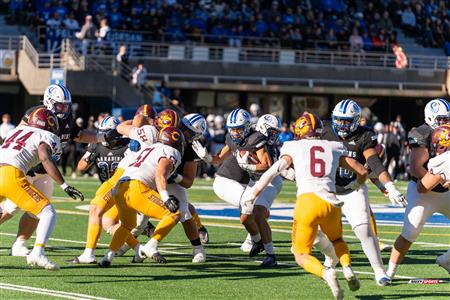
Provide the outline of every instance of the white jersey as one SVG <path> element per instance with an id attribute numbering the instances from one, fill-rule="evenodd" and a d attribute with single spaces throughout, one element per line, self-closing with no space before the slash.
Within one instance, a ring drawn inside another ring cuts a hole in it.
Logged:
<path id="1" fill-rule="evenodd" d="M 157 141 L 158 134 L 158 130 L 154 126 L 150 125 L 145 125 L 141 127 L 133 127 L 130 132 L 129 137 L 131 139 L 136 140 L 140 143 L 142 148 L 155 144 Z M 118 168 L 124 169 L 136 160 L 139 152 L 134 152 L 129 149 L 127 149 L 124 154 L 124 158 L 119 162 Z"/>
<path id="2" fill-rule="evenodd" d="M 289 141 L 284 143 L 280 151 L 280 158 L 284 155 L 288 155 L 292 158 L 295 171 L 295 175 L 297 187 L 297 196 L 306 193 L 314 193 L 335 206 L 340 206 L 344 203 L 338 200 L 335 195 L 336 191 L 335 182 L 336 172 L 339 166 L 340 157 L 348 155 L 347 151 L 342 142 L 319 140 L 315 140 L 303 139 L 305 140 Z"/>
<path id="3" fill-rule="evenodd" d="M 125 171 L 121 178 L 122 179 L 127 178 L 133 180 L 138 180 L 145 184 L 151 188 L 156 190 L 156 185 L 155 180 L 156 170 L 159 160 L 164 157 L 170 160 L 174 166 L 172 173 L 174 172 L 181 162 L 181 155 L 179 151 L 172 147 L 159 143 L 154 144 L 154 145 L 143 148 L 137 153 L 137 157 L 130 165 L 126 166 Z M 169 176 L 172 174 L 166 174 Z"/>
<path id="4" fill-rule="evenodd" d="M 0 163 L 7 164 L 15 167 L 26 173 L 33 167 L 40 163 L 38 152 L 38 148 L 41 143 L 45 143 L 49 145 L 52 151 L 52 154 L 60 154 L 61 150 L 61 146 L 59 137 L 48 131 L 28 126 L 22 125 L 9 132 L 5 139 L 4 143 L 0 147 Z"/>
<path id="5" fill-rule="evenodd" d="M 428 169 L 431 174 L 438 174 L 442 176 L 444 180 L 449 181 L 450 183 L 450 151 L 447 151 L 443 153 L 430 159 L 428 163 Z"/>

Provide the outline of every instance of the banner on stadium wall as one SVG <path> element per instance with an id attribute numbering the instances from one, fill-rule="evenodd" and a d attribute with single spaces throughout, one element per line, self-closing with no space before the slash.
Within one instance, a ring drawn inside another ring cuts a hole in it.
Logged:
<path id="1" fill-rule="evenodd" d="M 50 84 L 60 84 L 65 86 L 66 84 L 66 76 L 65 69 L 61 68 L 56 68 L 51 70 L 50 79 Z"/>
<path id="2" fill-rule="evenodd" d="M 46 28 L 45 33 L 45 49 L 49 52 L 55 52 L 60 50 L 61 44 L 64 39 L 71 39 L 78 40 L 75 35 L 79 30 L 73 30 L 62 28 Z M 120 44 L 134 43 L 143 42 L 152 38 L 146 34 L 141 32 L 121 31 L 117 31 L 111 30 L 106 36 L 105 40 L 108 41 L 110 47 L 114 49 L 116 53 Z"/>
<path id="3" fill-rule="evenodd" d="M 0 50 L 0 69 L 10 69 L 14 67 L 15 63 L 15 52 L 11 50 Z"/>

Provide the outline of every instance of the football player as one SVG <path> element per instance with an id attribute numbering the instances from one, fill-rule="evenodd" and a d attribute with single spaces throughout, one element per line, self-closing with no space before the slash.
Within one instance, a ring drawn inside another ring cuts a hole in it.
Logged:
<path id="1" fill-rule="evenodd" d="M 324 123 L 323 139 L 343 142 L 348 150 L 351 157 L 356 159 L 360 163 L 364 165 L 366 163 L 371 170 L 384 186 L 388 193 L 389 198 L 393 204 L 404 206 L 406 205 L 406 199 L 396 188 L 389 174 L 384 167 L 375 149 L 377 142 L 377 137 L 371 129 L 359 125 L 359 120 L 361 116 L 361 109 L 355 101 L 348 99 L 339 102 L 332 111 L 332 124 Z M 336 177 L 336 185 L 337 198 L 344 203 L 342 210 L 351 226 L 353 231 L 360 241 L 363 250 L 370 263 L 375 275 L 375 280 L 378 285 L 382 286 L 391 285 L 391 280 L 386 274 L 381 257 L 378 240 L 371 227 L 370 208 L 368 198 L 368 189 L 365 183 L 357 191 L 353 186 L 356 176 L 354 173 L 343 168 L 339 168 Z"/>
<path id="2" fill-rule="evenodd" d="M 281 189 L 282 181 L 280 177 L 276 177 L 273 181 L 264 191 L 254 204 L 242 205 L 241 200 L 248 186 L 252 186 L 255 182 L 250 178 L 255 178 L 258 172 L 262 172 L 268 169 L 272 163 L 270 156 L 266 148 L 267 141 L 267 137 L 263 134 L 250 128 L 250 114 L 246 111 L 242 109 L 235 109 L 228 115 L 227 122 L 228 133 L 226 137 L 226 144 L 219 154 L 215 156 L 211 156 L 203 146 L 197 141 L 193 143 L 193 147 L 199 157 L 209 163 L 220 164 L 228 159 L 230 159 L 226 169 L 219 168 L 213 187 L 215 192 L 221 199 L 235 206 L 240 207 L 241 213 L 240 220 L 252 237 L 253 245 L 248 256 L 253 257 L 265 250 L 266 256 L 261 265 L 263 267 L 269 267 L 276 266 L 277 262 L 272 241 L 270 227 L 267 222 L 268 213 L 272 204 L 274 199 Z M 259 162 L 255 164 L 248 163 L 249 153 L 255 153 Z M 236 172 L 236 165 L 240 168 L 246 172 L 244 173 Z M 241 157 L 241 151 L 247 152 Z M 231 155 L 235 156 L 235 160 L 231 160 Z M 242 181 L 248 181 L 242 185 Z"/>
<path id="3" fill-rule="evenodd" d="M 436 139 L 439 137 L 434 137 L 435 148 L 433 145 L 433 130 L 439 126 L 450 123 L 450 103 L 443 99 L 435 99 L 428 102 L 425 107 L 425 124 L 411 130 L 408 135 L 408 142 L 411 146 L 410 165 L 410 170 L 412 178 L 408 185 L 407 191 L 408 205 L 405 212 L 403 228 L 401 233 L 397 238 L 391 253 L 387 274 L 392 278 L 394 277 L 398 267 L 402 261 L 407 252 L 418 236 L 427 220 L 433 213 L 439 212 L 450 218 L 450 207 L 449 203 L 450 195 L 448 185 L 444 185 L 439 182 L 428 193 L 424 194 L 425 190 L 429 189 L 429 180 L 431 175 L 427 176 L 428 171 L 439 169 L 438 164 L 440 160 L 448 157 L 448 154 L 442 156 L 442 154 L 435 158 L 436 154 L 443 150 L 441 144 L 437 144 Z M 436 132 L 436 136 L 440 132 L 445 131 L 445 128 Z M 445 256 L 439 260 L 446 260 Z M 428 161 L 429 169 L 426 168 Z"/>
<path id="4" fill-rule="evenodd" d="M 137 152 L 127 150 L 124 157 L 117 166 L 112 177 L 103 183 L 98 189 L 93 200 L 91 200 L 89 212 L 89 218 L 85 251 L 79 256 L 74 258 L 72 262 L 74 263 L 89 264 L 96 263 L 94 252 L 96 248 L 97 242 L 101 235 L 102 221 L 103 217 L 109 221 L 105 229 L 108 233 L 113 234 L 117 228 L 118 212 L 115 207 L 115 200 L 111 192 L 121 176 L 122 176 L 125 168 L 134 161 L 137 156 Z M 126 131 L 121 131 L 122 123 L 116 128 L 123 134 L 129 137 L 138 144 L 133 146 L 138 148 L 145 145 L 149 146 L 155 143 L 157 138 L 158 130 L 152 125 L 156 114 L 153 109 L 147 105 L 143 105 L 137 111 L 133 119 L 131 129 Z M 130 247 L 137 249 L 138 245 L 138 241 L 132 235 L 128 238 L 127 242 Z M 178 123 L 178 119 L 173 119 L 172 123 Z M 142 220 L 141 224 L 145 222 Z"/>
<path id="5" fill-rule="evenodd" d="M 342 142 L 320 140 L 323 127 L 321 120 L 311 113 L 304 113 L 294 124 L 295 141 L 285 142 L 280 151 L 280 159 L 269 168 L 259 180 L 244 197 L 244 202 L 252 202 L 276 176 L 293 165 L 297 186 L 297 199 L 294 211 L 294 220 L 292 230 L 292 241 L 294 255 L 297 263 L 307 271 L 324 279 L 327 283 L 336 299 L 343 299 L 343 289 L 340 287 L 335 269 L 323 266 L 318 259 L 311 255 L 312 247 L 319 227 L 333 243 L 342 266 L 344 275 L 351 291 L 359 290 L 360 284 L 351 267 L 350 254 L 347 245 L 343 239 L 343 235 L 341 219 L 341 208 L 344 202 L 336 197 L 336 172 L 339 165 L 357 173 L 357 184 L 363 184 L 367 176 L 367 170 L 355 160 L 348 157 L 347 151 Z"/>
<path id="6" fill-rule="evenodd" d="M 18 207 L 24 210 L 29 217 L 36 221 L 37 225 L 35 244 L 31 252 L 27 257 L 27 263 L 32 266 L 38 266 L 50 270 L 58 270 L 59 266 L 49 260 L 45 255 L 44 249 L 52 232 L 56 218 L 56 213 L 48 198 L 27 179 L 25 174 L 33 167 L 41 163 L 43 168 L 51 179 L 58 183 L 63 190 L 73 199 L 79 198 L 84 201 L 83 194 L 66 183 L 54 160 L 61 155 L 60 138 L 55 134 L 59 132 L 58 120 L 53 112 L 45 108 L 37 108 L 28 113 L 27 125 L 20 125 L 8 134 L 0 149 L 0 201 L 8 198 Z"/>
<path id="7" fill-rule="evenodd" d="M 157 247 L 160 242 L 180 220 L 179 201 L 175 196 L 169 194 L 167 187 L 167 180 L 175 171 L 181 162 L 181 158 L 185 148 L 185 139 L 180 129 L 173 127 L 167 127 L 160 130 L 157 144 L 141 149 L 136 160 L 126 167 L 113 192 L 115 196 L 121 224 L 114 234 L 108 251 L 99 263 L 102 268 L 110 266 L 116 251 L 124 244 L 136 224 L 135 212 L 140 212 L 149 217 L 158 218 L 162 217 L 150 241 L 136 252 L 136 258 L 140 258 L 142 254 L 155 260 L 160 263 L 168 263 L 158 251 Z"/>
<path id="8" fill-rule="evenodd" d="M 51 85 L 46 88 L 43 98 L 43 105 L 33 107 L 27 110 L 19 125 L 23 125 L 28 122 L 30 113 L 37 108 L 46 108 L 55 113 L 58 119 L 59 127 L 57 134 L 61 141 L 62 150 L 70 140 L 81 143 L 98 143 L 105 142 L 112 145 L 120 136 L 115 130 L 104 133 L 84 130 L 76 125 L 73 119 L 71 95 L 68 89 L 62 85 Z M 25 242 L 29 239 L 36 228 L 38 220 L 31 217 L 26 213 L 21 216 L 17 238 L 11 247 L 11 256 L 23 256 L 27 255 L 29 251 L 26 247 Z M 53 192 L 53 180 L 46 172 L 41 164 L 28 171 L 28 180 L 40 191 L 45 195 L 47 199 L 51 199 Z M 11 218 L 13 214 L 17 211 L 17 207 L 13 202 L 6 200 L 4 207 L 6 211 L 2 215 L 0 223 Z"/>

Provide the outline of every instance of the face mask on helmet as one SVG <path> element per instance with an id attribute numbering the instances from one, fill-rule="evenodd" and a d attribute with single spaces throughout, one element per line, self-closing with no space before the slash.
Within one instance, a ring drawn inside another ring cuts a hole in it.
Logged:
<path id="1" fill-rule="evenodd" d="M 354 130 L 355 126 L 355 122 L 353 118 L 344 118 L 333 116 L 332 119 L 332 127 L 334 132 L 341 137 L 346 137 Z"/>
<path id="2" fill-rule="evenodd" d="M 278 140 L 280 133 L 280 131 L 274 128 L 268 128 L 267 131 L 267 142 L 270 146 L 271 145 L 275 144 Z"/>
<path id="3" fill-rule="evenodd" d="M 438 115 L 440 116 L 436 116 L 435 121 L 436 119 L 436 125 L 439 126 L 443 125 L 448 124 L 450 123 L 450 117 L 447 115 Z"/>
<path id="4" fill-rule="evenodd" d="M 181 121 L 180 128 L 182 131 L 186 141 L 190 143 L 191 143 L 195 140 L 198 140 L 201 136 L 201 134 L 198 134 L 193 131 L 189 128 L 182 122 Z"/>
<path id="5" fill-rule="evenodd" d="M 240 127 L 236 127 L 228 128 L 228 131 L 233 142 L 238 143 L 242 142 L 246 136 L 247 134 L 248 129 L 247 129 L 243 126 L 238 126 Z"/>

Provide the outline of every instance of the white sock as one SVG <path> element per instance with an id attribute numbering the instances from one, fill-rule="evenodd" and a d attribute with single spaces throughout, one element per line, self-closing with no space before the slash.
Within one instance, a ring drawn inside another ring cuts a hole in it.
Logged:
<path id="1" fill-rule="evenodd" d="M 144 249 L 145 248 L 147 253 L 152 253 L 152 254 L 157 252 L 157 248 L 159 243 L 156 239 L 152 238 L 144 245 Z"/>
<path id="2" fill-rule="evenodd" d="M 94 256 L 94 249 L 90 248 L 85 248 L 84 252 L 83 252 L 82 256 L 88 256 L 86 257 Z"/>
<path id="3" fill-rule="evenodd" d="M 256 243 L 260 241 L 261 240 L 261 236 L 259 233 L 255 235 L 251 235 L 251 237 L 252 241 Z"/>
<path id="4" fill-rule="evenodd" d="M 31 254 L 36 255 L 44 255 L 44 248 L 48 241 L 51 234 L 53 230 L 56 219 L 56 213 L 52 205 L 50 204 L 45 206 L 37 216 L 39 218 L 39 222 L 36 231 L 36 236 L 35 245 L 33 249 Z"/>
<path id="5" fill-rule="evenodd" d="M 394 277 L 396 272 L 399 265 L 394 263 L 390 261 L 389 262 L 388 269 L 386 273 L 387 273 L 387 277 L 388 275 L 391 279 L 392 278 Z"/>
<path id="6" fill-rule="evenodd" d="M 340 262 L 339 261 L 339 259 L 335 253 L 335 250 L 333 245 L 326 235 L 321 231 L 318 231 L 318 233 L 315 240 L 314 241 L 313 245 L 315 249 L 319 250 L 321 253 L 325 255 L 326 259 L 334 263 Z"/>
<path id="7" fill-rule="evenodd" d="M 356 236 L 357 236 L 361 243 L 363 250 L 371 265 L 372 269 L 376 272 L 380 270 L 384 270 L 383 264 L 379 248 L 378 240 L 373 233 L 370 224 L 362 224 L 356 226 L 353 230 Z"/>
<path id="8" fill-rule="evenodd" d="M 17 237 L 14 243 L 16 245 L 25 246 L 25 243 L 27 241 L 19 237 Z"/>
<path id="9" fill-rule="evenodd" d="M 109 262 L 113 262 L 112 261 L 114 257 L 114 253 L 116 253 L 110 249 L 109 249 L 105 255 L 105 257 Z"/>
<path id="10" fill-rule="evenodd" d="M 273 242 L 268 242 L 270 243 L 264 243 L 264 247 L 266 254 L 270 254 L 268 255 L 274 254 L 274 249 Z"/>

